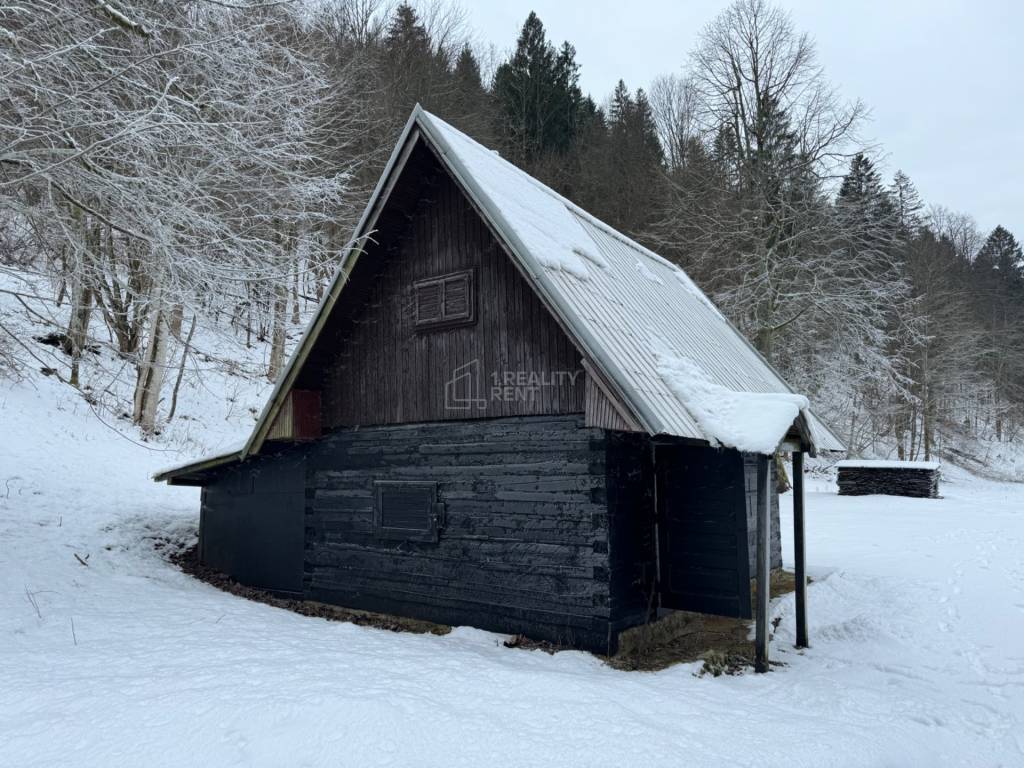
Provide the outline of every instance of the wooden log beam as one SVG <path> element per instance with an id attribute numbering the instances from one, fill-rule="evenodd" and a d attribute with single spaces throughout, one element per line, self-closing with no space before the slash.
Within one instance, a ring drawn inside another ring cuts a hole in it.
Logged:
<path id="1" fill-rule="evenodd" d="M 807 586 L 805 548 L 805 523 L 804 516 L 805 508 L 804 485 L 804 455 L 802 451 L 794 451 L 792 455 L 793 463 L 793 514 L 794 528 L 796 619 L 796 648 L 809 648 L 807 621 Z"/>
<path id="2" fill-rule="evenodd" d="M 937 463 L 923 462 L 882 462 L 870 461 L 860 462 L 854 460 L 840 462 L 838 474 L 839 495 L 861 495 L 880 494 L 927 498 L 938 498 L 940 470 Z"/>
<path id="3" fill-rule="evenodd" d="M 756 579 L 757 601 L 755 618 L 756 622 L 755 645 L 755 671 L 760 673 L 769 671 L 769 619 L 768 615 L 770 600 L 770 496 L 768 487 L 769 477 L 769 455 L 758 456 L 757 479 L 757 540 Z"/>

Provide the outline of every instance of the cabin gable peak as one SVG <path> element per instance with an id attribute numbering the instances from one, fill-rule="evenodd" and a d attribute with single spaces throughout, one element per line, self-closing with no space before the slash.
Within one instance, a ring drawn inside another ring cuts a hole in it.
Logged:
<path id="1" fill-rule="evenodd" d="M 601 410 L 592 405 L 591 378 L 597 376 L 577 338 L 536 288 L 535 277 L 524 269 L 501 229 L 483 213 L 482 205 L 445 160 L 445 149 L 415 125 L 410 125 L 386 169 L 348 252 L 306 336 L 300 341 L 274 391 L 242 456 L 258 453 L 266 440 L 301 439 L 305 436 L 281 427 L 296 423 L 293 392 L 321 390 L 322 431 L 348 426 L 573 413 L 598 413 L 587 422 L 597 426 L 637 425 L 637 418 L 625 403 L 615 402 L 616 422 L 601 422 Z"/>
<path id="2" fill-rule="evenodd" d="M 428 156 L 440 176 L 452 183 L 542 310 L 574 350 L 586 381 L 585 410 L 590 425 L 731 447 L 728 429 L 716 434 L 713 424 L 673 381 L 672 371 L 682 365 L 695 369 L 694 379 L 731 397 L 750 395 L 754 400 L 775 394 L 795 407 L 799 418 L 781 428 L 775 445 L 793 444 L 810 451 L 843 451 L 843 445 L 681 269 L 599 220 L 483 146 L 417 105 L 407 122 L 313 318 L 281 374 L 238 459 L 260 452 L 266 439 L 282 436 L 281 421 L 292 407 L 291 420 L 297 422 L 291 390 L 310 391 L 309 383 L 296 384 L 338 308 L 340 297 L 357 282 L 364 257 L 393 235 L 387 222 L 389 209 L 418 182 L 414 167 Z M 483 297 L 479 274 L 456 263 L 450 270 L 420 275 L 408 285 L 408 299 L 421 333 L 479 322 Z M 322 398 L 326 413 L 330 398 Z"/>

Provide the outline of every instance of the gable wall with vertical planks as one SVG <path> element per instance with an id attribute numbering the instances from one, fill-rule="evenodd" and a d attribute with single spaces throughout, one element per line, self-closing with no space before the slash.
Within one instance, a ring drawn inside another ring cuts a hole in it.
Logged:
<path id="1" fill-rule="evenodd" d="M 584 413 L 585 381 L 580 355 L 452 179 L 445 173 L 423 145 L 414 151 L 378 224 L 377 238 L 362 255 L 296 386 L 322 389 L 323 428 L 327 430 L 350 426 L 410 423 L 515 416 Z M 430 329 L 416 328 L 415 282 L 470 269 L 474 278 L 475 319 L 472 323 Z M 511 388 L 495 394 L 494 387 L 506 384 L 506 376 L 516 377 Z M 446 388 L 461 401 L 446 400 Z M 459 373 L 463 376 L 454 388 L 449 383 Z"/>

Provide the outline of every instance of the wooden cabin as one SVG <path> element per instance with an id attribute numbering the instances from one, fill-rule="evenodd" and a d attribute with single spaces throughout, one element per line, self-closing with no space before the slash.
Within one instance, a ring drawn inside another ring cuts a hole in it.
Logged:
<path id="1" fill-rule="evenodd" d="M 617 232 L 418 106 L 408 121 L 332 284 L 243 448 L 166 470 L 156 479 L 202 487 L 199 554 L 204 563 L 246 584 L 344 606 L 527 636 L 604 653 L 615 652 L 619 632 L 669 608 L 751 617 L 751 581 L 760 562 L 764 573 L 781 565 L 777 499 L 768 456 L 780 447 L 798 452 L 842 450 L 840 443 L 679 268 Z"/>

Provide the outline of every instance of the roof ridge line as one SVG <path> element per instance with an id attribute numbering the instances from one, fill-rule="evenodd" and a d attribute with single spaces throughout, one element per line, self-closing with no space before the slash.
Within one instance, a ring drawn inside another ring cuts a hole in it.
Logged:
<path id="1" fill-rule="evenodd" d="M 683 268 L 660 255 L 591 213 L 527 172 L 504 157 L 497 151 L 486 146 L 433 113 L 421 108 L 422 113 L 433 119 L 439 120 L 466 139 L 495 154 L 498 159 L 521 176 L 532 185 L 555 199 L 566 207 L 569 211 L 601 229 L 607 234 L 640 251 L 646 256 L 675 270 L 687 274 Z"/>

